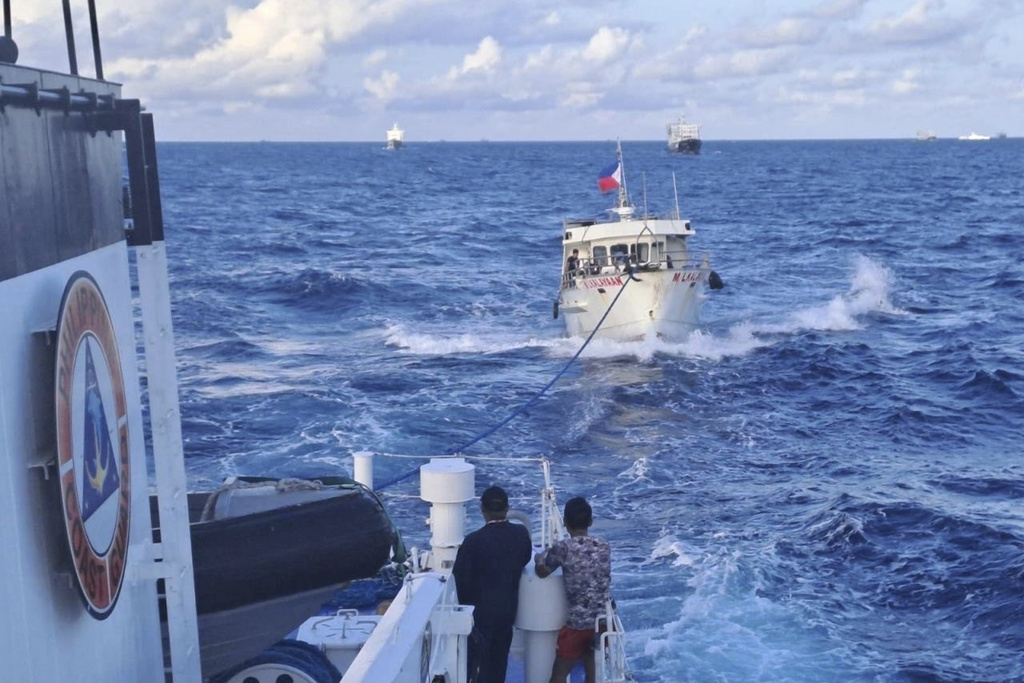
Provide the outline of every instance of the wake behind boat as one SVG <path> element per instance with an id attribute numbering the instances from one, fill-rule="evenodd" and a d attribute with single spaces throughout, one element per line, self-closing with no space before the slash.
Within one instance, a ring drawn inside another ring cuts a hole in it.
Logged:
<path id="1" fill-rule="evenodd" d="M 568 335 L 587 335 L 597 329 L 596 336 L 621 340 L 637 339 L 652 336 L 681 340 L 697 328 L 706 284 L 715 289 L 722 287 L 722 280 L 711 270 L 708 253 L 689 250 L 687 239 L 695 234 L 688 219 L 681 218 L 677 199 L 675 211 L 667 215 L 637 215 L 629 200 L 623 169 L 622 152 L 619 144 L 617 162 L 603 173 L 598 185 L 603 192 L 618 189 L 618 205 L 608 210 L 609 219 L 564 219 L 563 224 L 563 266 L 560 292 L 555 308 L 555 315 L 563 314 Z"/>

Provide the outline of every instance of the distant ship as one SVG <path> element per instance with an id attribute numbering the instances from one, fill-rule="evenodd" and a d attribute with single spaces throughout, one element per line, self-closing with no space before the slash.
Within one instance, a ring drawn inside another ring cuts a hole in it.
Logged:
<path id="1" fill-rule="evenodd" d="M 972 132 L 967 135 L 958 136 L 958 140 L 963 141 L 983 141 L 990 140 L 990 136 L 983 135 Z"/>
<path id="2" fill-rule="evenodd" d="M 687 124 L 684 118 L 681 114 L 678 121 L 667 125 L 668 143 L 668 147 L 669 151 L 674 152 L 692 154 L 699 154 L 702 144 L 700 137 L 700 124 Z"/>
<path id="3" fill-rule="evenodd" d="M 916 138 L 917 141 L 935 141 L 937 138 L 936 134 L 932 131 L 928 130 L 917 131 Z"/>
<path id="4" fill-rule="evenodd" d="M 1006 139 L 1008 135 L 1004 132 L 999 132 L 995 135 L 997 139 Z"/>
<path id="5" fill-rule="evenodd" d="M 392 128 L 386 132 L 387 140 L 387 149 L 398 149 L 404 144 L 404 133 L 405 131 L 399 128 L 397 123 L 395 123 Z"/>

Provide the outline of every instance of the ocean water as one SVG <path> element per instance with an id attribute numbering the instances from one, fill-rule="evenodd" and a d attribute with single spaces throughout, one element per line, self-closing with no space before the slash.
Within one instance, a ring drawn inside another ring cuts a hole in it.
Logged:
<path id="1" fill-rule="evenodd" d="M 637 681 L 1024 681 L 1024 140 L 979 143 L 947 141 L 707 142 L 700 157 L 670 156 L 659 142 L 624 142 L 626 175 L 635 203 L 660 212 L 673 207 L 672 172 L 676 175 L 682 212 L 698 231 L 691 247 L 709 252 L 727 287 L 707 295 L 701 332 L 677 343 L 596 341 L 537 407 L 466 452 L 475 456 L 549 457 L 560 501 L 585 494 L 595 507 L 595 532 L 612 542 L 614 590 L 629 637 L 628 652 Z M 447 453 L 498 422 L 542 387 L 580 347 L 550 315 L 559 280 L 561 219 L 598 213 L 610 204 L 596 189 L 596 173 L 614 159 L 614 142 L 597 143 L 412 143 L 395 153 L 374 144 L 163 144 L 159 148 L 188 471 L 194 487 L 213 486 L 228 474 L 310 475 L 351 471 L 351 453 L 361 450 L 418 455 Z M 536 512 L 539 471 L 533 462 L 478 461 L 477 488 L 500 482 L 518 507 Z M 405 497 L 386 499 L 410 543 L 426 546 L 425 508 Z M 377 482 L 396 480 L 417 463 L 384 457 L 377 462 Z M 415 476 L 385 489 L 385 493 L 416 494 Z"/>

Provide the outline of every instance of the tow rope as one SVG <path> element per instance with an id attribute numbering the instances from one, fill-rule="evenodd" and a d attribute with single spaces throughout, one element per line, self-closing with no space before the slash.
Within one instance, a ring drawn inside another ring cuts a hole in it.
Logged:
<path id="1" fill-rule="evenodd" d="M 506 418 L 460 446 L 448 451 L 445 455 L 452 456 L 458 455 L 494 433 L 522 414 L 535 404 L 568 370 L 590 343 L 630 282 L 634 280 L 642 281 L 633 274 L 632 266 L 627 264 L 625 272 L 628 277 L 619 291 L 613 299 L 597 324 L 577 351 L 553 378 L 538 392 L 525 403 L 514 411 Z M 399 483 L 413 476 L 420 471 L 418 467 L 377 487 L 375 490 L 379 491 Z"/>

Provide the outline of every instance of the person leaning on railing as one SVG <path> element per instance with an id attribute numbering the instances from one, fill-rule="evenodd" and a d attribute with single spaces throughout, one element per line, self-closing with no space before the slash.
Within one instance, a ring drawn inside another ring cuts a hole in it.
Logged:
<path id="1" fill-rule="evenodd" d="M 543 579 L 562 566 L 566 596 L 569 606 L 567 622 L 558 635 L 556 653 L 550 683 L 563 683 L 578 660 L 583 659 L 587 683 L 594 683 L 596 678 L 594 648 L 596 638 L 595 623 L 604 612 L 610 599 L 611 565 L 610 545 L 604 540 L 587 534 L 593 520 L 592 508 L 584 498 L 578 497 L 567 501 L 564 511 L 564 524 L 571 537 L 557 542 L 544 552 L 535 555 L 535 572 Z"/>

